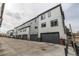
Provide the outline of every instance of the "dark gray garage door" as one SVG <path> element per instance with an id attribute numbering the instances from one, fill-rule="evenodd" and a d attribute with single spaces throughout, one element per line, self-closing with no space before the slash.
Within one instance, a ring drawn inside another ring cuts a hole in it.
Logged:
<path id="1" fill-rule="evenodd" d="M 27 35 L 23 35 L 22 38 L 23 40 L 27 40 Z"/>
<path id="2" fill-rule="evenodd" d="M 30 40 L 34 41 L 38 41 L 38 35 L 36 34 L 32 34 L 34 35 L 30 35 Z"/>
<path id="3" fill-rule="evenodd" d="M 42 33 L 41 35 L 43 43 L 44 42 L 46 42 L 58 44 L 59 42 L 59 33 L 57 32 L 53 33 Z"/>

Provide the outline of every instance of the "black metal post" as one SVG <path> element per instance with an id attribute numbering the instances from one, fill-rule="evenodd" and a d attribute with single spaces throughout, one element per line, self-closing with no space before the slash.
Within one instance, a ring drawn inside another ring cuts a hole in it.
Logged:
<path id="1" fill-rule="evenodd" d="M 65 53 L 65 56 L 68 56 L 68 40 L 67 42 L 68 38 L 65 42 L 65 46 L 66 46 L 64 49 Z"/>

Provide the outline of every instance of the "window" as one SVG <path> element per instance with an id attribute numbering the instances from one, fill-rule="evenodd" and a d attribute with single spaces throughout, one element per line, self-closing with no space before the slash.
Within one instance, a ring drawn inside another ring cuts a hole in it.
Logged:
<path id="1" fill-rule="evenodd" d="M 55 20 L 52 20 L 51 23 L 51 27 L 56 26 L 58 26 L 58 22 L 56 18 Z"/>
<path id="2" fill-rule="evenodd" d="M 35 30 L 36 29 L 39 27 L 35 26 Z"/>
<path id="3" fill-rule="evenodd" d="M 46 22 L 44 23 L 43 24 L 42 22 L 41 27 L 46 27 Z"/>
<path id="4" fill-rule="evenodd" d="M 41 16 L 41 20 L 45 19 L 45 14 L 44 14 L 42 15 Z"/>
<path id="5" fill-rule="evenodd" d="M 51 17 L 51 11 L 48 12 L 48 17 Z"/>
<path id="6" fill-rule="evenodd" d="M 35 23 L 36 21 L 38 19 L 35 19 Z"/>

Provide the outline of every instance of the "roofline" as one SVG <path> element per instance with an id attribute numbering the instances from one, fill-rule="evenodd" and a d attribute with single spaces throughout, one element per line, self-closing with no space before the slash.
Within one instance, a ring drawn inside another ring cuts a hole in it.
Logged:
<path id="1" fill-rule="evenodd" d="M 43 12 L 37 16 L 26 22 L 14 28 L 17 28 L 25 24 L 26 23 L 27 23 L 35 19 L 41 15 L 45 13 L 58 7 L 62 5 L 60 4 L 57 5 L 51 8 L 44 12 Z"/>
<path id="2" fill-rule="evenodd" d="M 20 29 L 19 30 L 30 27 L 31 26 L 28 26 L 24 27 Z"/>

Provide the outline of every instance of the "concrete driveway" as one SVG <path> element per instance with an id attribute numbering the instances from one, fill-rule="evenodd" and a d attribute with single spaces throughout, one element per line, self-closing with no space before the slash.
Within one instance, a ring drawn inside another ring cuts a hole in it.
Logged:
<path id="1" fill-rule="evenodd" d="M 4 37 L 0 37 L 0 55 L 3 56 L 64 56 L 65 55 L 64 52 L 64 46 L 56 44 L 49 43 L 41 42 L 30 41 L 17 39 L 9 38 Z M 70 54 L 73 55 L 75 54 Z"/>

